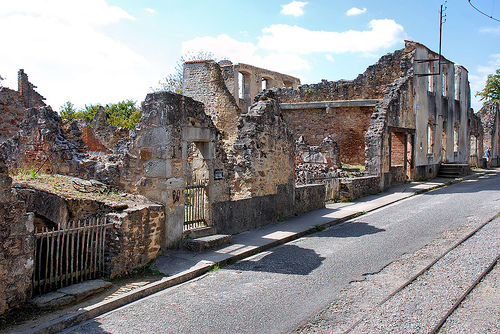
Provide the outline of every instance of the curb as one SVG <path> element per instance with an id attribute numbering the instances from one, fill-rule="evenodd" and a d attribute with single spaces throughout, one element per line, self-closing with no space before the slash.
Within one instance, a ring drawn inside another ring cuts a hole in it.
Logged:
<path id="1" fill-rule="evenodd" d="M 223 267 L 233 262 L 238 261 L 258 253 L 313 233 L 318 232 L 326 228 L 336 225 L 386 206 L 417 195 L 449 185 L 464 181 L 466 179 L 486 175 L 482 172 L 441 183 L 428 188 L 409 193 L 408 196 L 394 200 L 366 211 L 352 213 L 341 218 L 337 218 L 300 232 L 295 233 L 283 238 L 264 245 L 254 247 L 246 251 L 223 260 L 216 262 L 204 264 L 194 269 L 189 270 L 164 278 L 160 280 L 128 292 L 124 294 L 111 299 L 100 302 L 35 327 L 22 333 L 39 334 L 51 333 L 63 330 L 133 302 L 170 287 L 181 284 L 207 273 L 215 266 Z"/>

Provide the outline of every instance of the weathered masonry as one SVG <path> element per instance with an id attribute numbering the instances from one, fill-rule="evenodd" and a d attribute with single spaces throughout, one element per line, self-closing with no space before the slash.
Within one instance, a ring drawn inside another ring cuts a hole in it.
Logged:
<path id="1" fill-rule="evenodd" d="M 492 156 L 491 166 L 496 166 L 500 165 L 499 149 L 500 137 L 500 124 L 499 126 L 500 118 L 500 103 L 490 102 L 492 103 L 485 103 L 481 109 L 477 113 L 477 115 L 480 120 L 484 132 L 475 135 L 471 134 L 471 150 L 476 149 L 475 155 L 480 158 L 484 157 L 485 151 L 489 148 L 491 148 Z M 480 145 L 479 135 L 483 135 L 484 145 Z M 485 166 L 484 161 L 478 165 Z"/>
<path id="2" fill-rule="evenodd" d="M 325 206 L 325 200 L 356 198 L 402 182 L 435 177 L 443 166 L 454 164 L 466 173 L 471 165 L 482 165 L 485 145 L 492 146 L 495 158 L 499 150 L 498 104 L 488 105 L 476 116 L 470 107 L 468 71 L 416 42 L 406 41 L 405 48 L 386 55 L 355 79 L 304 85 L 295 77 L 243 64 L 205 60 L 184 63 L 184 95 L 161 92 L 148 94 L 142 103 L 141 120 L 133 130 L 110 126 L 103 108 L 99 110 L 91 124 L 81 120 L 62 120 L 43 100 L 20 70 L 18 91 L 2 88 L 0 92 L 0 178 L 4 184 L 0 192 L 0 275 L 0 313 L 31 298 L 33 278 L 41 277 L 40 270 L 36 275 L 38 240 L 36 226 L 52 227 L 61 232 L 78 219 L 104 222 L 106 233 L 103 271 L 111 277 L 122 275 L 171 249 L 177 249 L 187 242 L 183 237 L 204 233 L 231 235 Z M 57 177 L 69 182 L 119 191 L 118 195 L 98 200 L 72 197 L 54 190 L 17 182 L 12 189 L 8 170 L 39 170 L 51 182 Z"/>
<path id="3" fill-rule="evenodd" d="M 403 182 L 435 177 L 443 164 L 456 164 L 467 166 L 472 155 L 477 157 L 481 155 L 477 148 L 482 146 L 481 130 L 470 107 L 470 92 L 467 70 L 416 42 L 406 41 L 405 48 L 386 55 L 352 81 L 344 80 L 333 82 L 324 80 L 317 84 L 296 86 L 291 79 L 282 74 L 275 74 L 272 83 L 279 83 L 270 88 L 280 102 L 281 112 L 297 144 L 295 160 L 296 179 L 302 182 L 305 174 L 312 174 L 316 180 L 336 177 L 340 163 L 365 166 L 365 176 L 377 177 L 381 188 Z M 258 79 L 250 80 L 254 87 L 241 96 L 241 85 L 236 85 L 235 73 L 244 72 L 248 65 L 217 64 L 213 60 L 185 63 L 184 93 L 212 107 L 206 108 L 216 124 L 229 125 L 220 127 L 226 142 L 234 144 L 236 131 L 235 120 L 246 112 L 248 93 L 252 95 L 266 87 L 254 84 L 264 79 L 266 71 L 252 67 L 250 72 Z M 340 182 L 331 181 L 329 187 L 342 187 Z"/>

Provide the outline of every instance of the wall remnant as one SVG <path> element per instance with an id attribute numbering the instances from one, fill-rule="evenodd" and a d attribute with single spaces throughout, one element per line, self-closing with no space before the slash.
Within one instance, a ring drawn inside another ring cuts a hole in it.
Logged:
<path id="1" fill-rule="evenodd" d="M 492 166 L 496 166 L 500 165 L 499 153 L 500 133 L 499 129 L 500 127 L 499 123 L 500 109 L 500 103 L 489 102 L 491 103 L 485 103 L 481 109 L 476 114 L 480 119 L 483 129 L 483 145 L 480 145 L 480 141 L 476 147 L 478 159 L 484 159 L 485 152 L 490 146 L 492 153 Z M 484 160 L 480 165 L 485 166 Z"/>
<path id="2" fill-rule="evenodd" d="M 34 215 L 26 213 L 24 203 L 17 198 L 11 187 L 12 181 L 8 174 L 8 168 L 0 157 L 0 181 L 2 185 L 0 189 L 0 315 L 12 308 L 19 307 L 30 299 L 32 294 L 31 275 L 33 268 L 33 258 L 34 244 L 33 233 L 34 227 L 33 223 Z"/>
<path id="3" fill-rule="evenodd" d="M 20 123 L 26 118 L 25 111 L 26 108 L 35 107 L 42 107 L 46 106 L 44 100 L 46 99 L 34 90 L 35 86 L 29 82 L 28 77 L 21 68 L 18 73 L 18 92 L 5 87 L 0 87 L 0 143 L 14 136 L 19 130 Z"/>

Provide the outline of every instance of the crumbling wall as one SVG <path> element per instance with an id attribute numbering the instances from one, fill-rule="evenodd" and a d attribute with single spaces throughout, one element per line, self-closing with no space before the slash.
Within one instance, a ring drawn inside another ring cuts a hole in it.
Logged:
<path id="1" fill-rule="evenodd" d="M 500 104 L 493 102 L 489 102 L 483 104 L 482 108 L 477 112 L 477 116 L 480 118 L 483 129 L 483 144 L 481 148 L 481 155 L 477 158 L 483 158 L 486 151 L 489 147 L 491 147 L 493 162 L 492 160 L 492 165 L 496 165 L 500 164 L 499 157 L 499 143 L 500 133 L 499 128 Z"/>
<path id="2" fill-rule="evenodd" d="M 297 88 L 300 84 L 300 79 L 292 76 L 242 63 L 236 64 L 232 64 L 232 62 L 226 60 L 219 62 L 227 89 L 231 92 L 242 112 L 247 112 L 251 106 L 254 98 L 265 89 L 267 90 L 277 88 Z"/>
<path id="3" fill-rule="evenodd" d="M 22 98 L 17 91 L 12 90 L 4 87 L 0 87 L 0 142 L 3 142 L 8 139 L 15 135 L 19 130 L 20 123 L 21 123 L 25 116 L 24 114 L 25 108 L 24 102 Z"/>
<path id="4" fill-rule="evenodd" d="M 309 144 L 313 146 L 321 146 L 323 141 L 327 138 L 330 138 L 337 143 L 340 149 L 339 160 L 346 164 L 359 165 L 364 165 L 364 134 L 368 128 L 371 116 L 373 112 L 373 107 L 345 106 L 347 107 L 330 108 L 281 109 L 285 120 L 294 136 L 297 141 L 301 136 Z"/>
<path id="5" fill-rule="evenodd" d="M 237 139 L 233 147 L 234 152 L 233 157 L 231 175 L 231 191 L 233 199 L 238 199 L 272 194 L 276 193 L 276 185 L 293 183 L 293 168 L 294 146 L 293 136 L 283 120 L 278 102 L 271 96 L 263 95 L 246 114 L 242 114 L 239 121 Z"/>
<path id="6" fill-rule="evenodd" d="M 381 57 L 377 63 L 367 68 L 365 72 L 353 80 L 347 80 L 331 81 L 323 80 L 319 83 L 299 86 L 298 89 L 277 89 L 277 96 L 281 103 L 292 103 L 322 101 L 350 100 L 367 99 L 381 99 L 385 94 L 386 87 L 396 79 L 406 75 L 407 71 L 411 68 L 411 61 L 407 56 L 406 49 L 402 49 Z"/>
<path id="7" fill-rule="evenodd" d="M 20 125 L 20 129 L 15 136 L 6 141 L 0 145 L 0 150 L 9 168 L 18 169 L 39 171 L 42 173 L 61 173 L 66 174 L 71 173 L 75 173 L 79 165 L 79 160 L 84 149 L 82 141 L 73 142 L 67 139 L 64 133 L 62 119 L 49 107 L 40 107 L 38 108 L 30 108 L 25 110 L 25 119 Z"/>
<path id="8" fill-rule="evenodd" d="M 33 214 L 26 214 L 24 203 L 18 200 L 12 192 L 11 186 L 12 180 L 8 175 L 8 169 L 0 157 L 0 181 L 2 186 L 0 188 L 0 315 L 10 309 L 21 305 L 31 298 L 32 290 L 32 282 L 34 241 L 33 232 L 34 228 L 33 223 Z"/>
<path id="9" fill-rule="evenodd" d="M 469 146 L 470 156 L 469 163 L 471 167 L 483 167 L 484 147 L 484 137 L 485 133 L 481 119 L 478 114 L 475 114 L 472 108 L 468 111 L 469 122 L 469 135 L 470 141 Z M 498 157 L 495 156 L 497 161 L 495 161 L 495 165 L 498 164 Z"/>
<path id="10" fill-rule="evenodd" d="M 37 92 L 35 90 L 37 87 L 30 82 L 27 75 L 22 68 L 18 72 L 18 91 L 23 100 L 25 108 L 39 107 L 43 107 L 48 106 L 44 103 L 45 98 Z"/>
<path id="11" fill-rule="evenodd" d="M 387 89 L 386 95 L 382 101 L 378 103 L 371 117 L 370 125 L 365 136 L 365 175 L 381 176 L 382 188 L 387 186 L 384 175 L 389 175 L 390 171 L 390 164 L 389 135 L 388 126 L 414 128 L 414 119 L 410 118 L 412 114 L 411 109 L 413 102 L 410 97 L 412 76 L 408 76 L 394 81 Z"/>
<path id="12" fill-rule="evenodd" d="M 120 145 L 123 145 L 129 138 L 129 129 L 110 125 L 107 119 L 107 115 L 103 107 L 99 107 L 96 113 L 92 122 L 93 135 L 98 139 L 99 143 L 103 146 L 109 151 L 120 151 Z"/>
<path id="13" fill-rule="evenodd" d="M 0 143 L 14 136 L 19 130 L 21 122 L 26 118 L 25 109 L 31 107 L 42 107 L 47 105 L 44 102 L 45 98 L 34 90 L 35 86 L 29 82 L 28 77 L 24 72 L 21 68 L 18 73 L 18 92 L 5 87 L 0 87 Z"/>
<path id="14" fill-rule="evenodd" d="M 203 103 L 205 107 L 205 113 L 211 117 L 214 124 L 221 132 L 223 141 L 226 147 L 233 145 L 236 139 L 238 122 L 241 111 L 234 97 L 226 86 L 219 64 L 211 61 L 193 61 L 184 63 L 183 86 L 183 94 Z"/>

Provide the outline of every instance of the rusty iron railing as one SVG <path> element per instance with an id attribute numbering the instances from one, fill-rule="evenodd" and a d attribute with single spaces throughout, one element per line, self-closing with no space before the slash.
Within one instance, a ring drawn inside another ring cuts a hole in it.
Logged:
<path id="1" fill-rule="evenodd" d="M 105 217 L 95 217 L 70 223 L 62 229 L 44 227 L 41 231 L 35 230 L 35 253 L 34 262 L 35 268 L 33 276 L 33 295 L 46 293 L 78 282 L 101 277 L 104 271 L 104 257 L 106 230 L 114 224 L 108 223 Z"/>
<path id="2" fill-rule="evenodd" d="M 206 212 L 205 207 L 206 189 L 207 185 L 206 185 L 205 181 L 197 181 L 192 184 L 188 185 L 185 190 L 185 214 L 183 230 L 185 231 L 207 226 Z"/>

